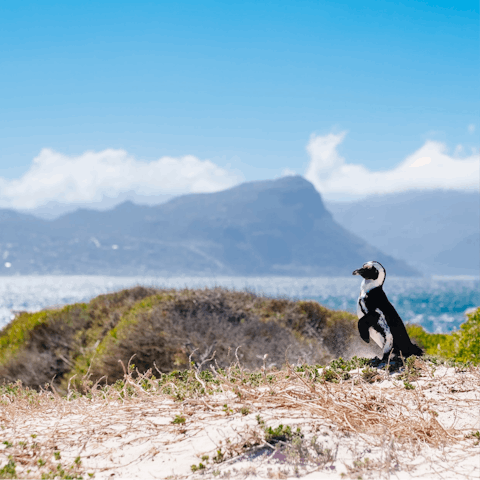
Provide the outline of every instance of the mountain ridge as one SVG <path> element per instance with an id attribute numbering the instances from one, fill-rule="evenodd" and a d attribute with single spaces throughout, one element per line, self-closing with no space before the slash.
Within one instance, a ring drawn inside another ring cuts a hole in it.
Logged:
<path id="1" fill-rule="evenodd" d="M 301 176 L 258 182 L 248 182 L 220 192 L 187 195 L 174 198 L 158 206 L 140 206 L 128 201 L 107 211 L 83 209 L 68 213 L 54 220 L 26 219 L 23 213 L 1 222 L 0 243 L 0 255 L 12 266 L 0 268 L 2 274 L 50 273 L 135 275 L 140 274 L 273 275 L 309 276 L 322 275 L 348 275 L 360 264 L 373 258 L 385 263 L 390 274 L 414 275 L 419 273 L 403 262 L 393 258 L 374 248 L 336 223 L 313 185 Z"/>

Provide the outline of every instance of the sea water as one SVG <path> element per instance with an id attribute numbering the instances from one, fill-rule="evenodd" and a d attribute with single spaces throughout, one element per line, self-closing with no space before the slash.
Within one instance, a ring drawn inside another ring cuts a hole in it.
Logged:
<path id="1" fill-rule="evenodd" d="M 16 312 L 25 311 L 33 312 L 49 307 L 87 301 L 98 295 L 138 285 L 162 288 L 200 288 L 220 286 L 236 290 L 244 290 L 268 296 L 295 299 L 313 299 L 330 308 L 355 312 L 357 299 L 361 281 L 360 277 L 339 277 L 335 278 L 319 277 L 309 278 L 299 277 L 147 277 L 80 276 L 20 276 L 16 277 L 0 277 L 0 327 L 12 320 Z M 413 322 L 422 325 L 427 331 L 436 333 L 454 331 L 466 319 L 465 313 L 480 306 L 480 282 L 478 278 L 464 277 L 404 278 L 388 277 L 384 287 L 385 292 L 405 322 Z"/>

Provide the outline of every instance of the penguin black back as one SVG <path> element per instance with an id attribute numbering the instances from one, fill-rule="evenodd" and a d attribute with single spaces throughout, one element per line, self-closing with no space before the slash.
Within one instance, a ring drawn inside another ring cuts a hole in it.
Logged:
<path id="1" fill-rule="evenodd" d="M 368 292 L 365 299 L 365 303 L 369 311 L 375 311 L 378 309 L 382 312 L 390 329 L 393 339 L 393 354 L 402 354 L 405 358 L 412 355 L 420 356 L 423 352 L 420 348 L 411 342 L 405 326 L 401 318 L 387 297 L 382 286 L 374 288 Z"/>

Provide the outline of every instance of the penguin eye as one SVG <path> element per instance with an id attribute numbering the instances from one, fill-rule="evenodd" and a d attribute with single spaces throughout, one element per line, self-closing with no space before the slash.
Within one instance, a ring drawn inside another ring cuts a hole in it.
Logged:
<path id="1" fill-rule="evenodd" d="M 365 272 L 366 276 L 364 278 L 375 280 L 377 279 L 379 274 L 377 269 L 371 265 L 367 265 L 365 268 L 368 272 L 369 273 Z"/>

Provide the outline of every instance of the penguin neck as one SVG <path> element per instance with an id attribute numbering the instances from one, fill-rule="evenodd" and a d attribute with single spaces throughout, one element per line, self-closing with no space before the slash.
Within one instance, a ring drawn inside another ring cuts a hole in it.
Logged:
<path id="1" fill-rule="evenodd" d="M 363 279 L 361 286 L 361 288 L 364 293 L 368 293 L 370 291 L 375 288 L 380 287 L 383 285 L 385 279 L 385 275 L 383 272 L 379 272 L 379 276 L 375 280 L 369 279 Z"/>

